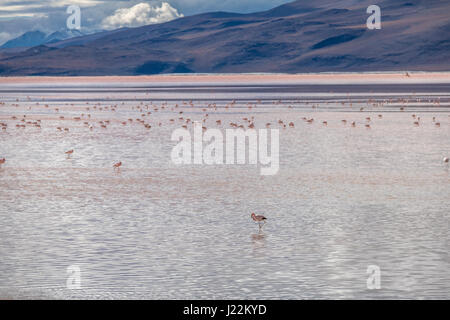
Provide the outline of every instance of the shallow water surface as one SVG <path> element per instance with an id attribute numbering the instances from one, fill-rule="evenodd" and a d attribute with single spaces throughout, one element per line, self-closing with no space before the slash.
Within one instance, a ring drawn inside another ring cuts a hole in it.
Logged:
<path id="1" fill-rule="evenodd" d="M 48 83 L 1 85 L 0 94 L 0 122 L 8 125 L 0 134 L 0 157 L 8 159 L 0 170 L 0 298 L 179 299 L 287 299 L 450 298 L 450 262 L 449 251 L 450 167 L 441 160 L 450 154 L 450 84 L 327 85 L 235 83 L 231 86 L 214 84 L 98 83 L 88 84 L 70 83 L 58 86 Z M 170 135 L 188 119 L 203 121 L 208 128 L 228 129 L 230 122 L 245 124 L 243 117 L 253 117 L 256 128 L 264 128 L 269 121 L 272 128 L 280 130 L 280 170 L 275 176 L 262 176 L 256 165 L 174 165 L 169 157 L 174 144 Z M 378 265 L 381 270 L 381 290 L 367 289 L 368 265 Z M 81 271 L 81 289 L 67 289 L 68 266 L 78 266 Z M 250 212 L 267 215 L 269 221 L 261 231 L 250 219 Z M 284 128 L 277 123 L 281 119 L 284 123 L 295 122 L 295 128 Z M 122 169 L 114 171 L 111 166 L 118 161 L 123 161 Z M 135 119 L 141 119 L 152 126 L 149 130 Z M 70 149 L 76 150 L 69 158 L 64 152 Z M 302 117 L 315 120 L 309 125 Z M 110 122 L 104 129 L 99 122 Z M 419 126 L 412 124 L 420 116 Z M 41 119 L 40 128 L 33 123 Z"/>

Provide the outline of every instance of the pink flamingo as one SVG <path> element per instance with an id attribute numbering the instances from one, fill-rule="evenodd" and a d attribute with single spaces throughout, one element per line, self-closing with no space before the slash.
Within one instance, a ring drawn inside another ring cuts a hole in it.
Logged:
<path id="1" fill-rule="evenodd" d="M 119 163 L 115 163 L 113 166 L 114 170 L 117 169 L 118 169 L 122 166 L 122 162 L 117 162 Z"/>
<path id="2" fill-rule="evenodd" d="M 252 212 L 251 217 L 255 222 L 259 222 L 258 223 L 259 228 L 262 228 L 266 222 L 267 218 L 265 216 L 261 215 L 256 215 L 254 212 L 253 214 Z M 261 223 L 261 222 L 263 222 L 262 226 Z"/>
<path id="3" fill-rule="evenodd" d="M 3 158 L 1 159 L 0 160 L 0 169 L 2 165 L 3 164 L 7 161 L 5 160 L 7 159 Z"/>
<path id="4" fill-rule="evenodd" d="M 65 154 L 67 155 L 67 159 L 68 157 L 69 159 L 74 152 L 74 150 L 72 149 L 65 152 Z"/>

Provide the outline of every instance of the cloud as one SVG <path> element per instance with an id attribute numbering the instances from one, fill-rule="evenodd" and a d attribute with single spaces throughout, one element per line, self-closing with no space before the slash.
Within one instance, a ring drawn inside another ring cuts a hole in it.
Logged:
<path id="1" fill-rule="evenodd" d="M 114 29 L 122 27 L 136 27 L 144 25 L 166 22 L 183 16 L 183 14 L 178 13 L 177 9 L 173 8 L 168 2 L 162 2 L 160 7 L 156 6 L 154 7 L 146 3 L 139 3 L 130 8 L 125 8 L 117 9 L 113 15 L 103 19 L 102 24 L 103 28 L 108 29 Z"/>

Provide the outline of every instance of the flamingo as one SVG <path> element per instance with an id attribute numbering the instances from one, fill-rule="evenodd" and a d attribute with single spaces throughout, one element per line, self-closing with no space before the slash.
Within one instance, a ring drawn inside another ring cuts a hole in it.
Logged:
<path id="1" fill-rule="evenodd" d="M 117 162 L 119 163 L 115 163 L 113 166 L 114 169 L 119 169 L 121 167 L 122 163 L 123 162 Z"/>
<path id="2" fill-rule="evenodd" d="M 65 155 L 66 153 L 69 158 L 73 153 L 75 151 L 72 149 L 65 152 Z"/>
<path id="3" fill-rule="evenodd" d="M 258 225 L 260 229 L 263 227 L 266 222 L 267 218 L 265 216 L 261 215 L 256 215 L 254 212 L 253 214 L 252 212 L 251 217 L 255 222 L 258 222 Z M 261 223 L 261 222 L 263 222 L 262 226 Z"/>
<path id="4" fill-rule="evenodd" d="M 0 169 L 2 165 L 3 164 L 7 161 L 5 160 L 7 159 L 3 158 L 1 159 L 0 160 Z"/>

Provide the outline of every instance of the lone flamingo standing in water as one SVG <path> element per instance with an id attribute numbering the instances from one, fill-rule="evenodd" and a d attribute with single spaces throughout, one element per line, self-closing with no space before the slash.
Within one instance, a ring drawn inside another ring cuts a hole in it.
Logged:
<path id="1" fill-rule="evenodd" d="M 263 227 L 266 222 L 267 218 L 265 216 L 261 215 L 256 215 L 254 212 L 253 214 L 252 212 L 251 217 L 255 222 L 258 222 L 258 225 L 260 229 Z M 261 223 L 261 222 L 263 222 L 262 226 Z"/>
<path id="2" fill-rule="evenodd" d="M 114 170 L 117 169 L 119 169 L 122 164 L 122 162 L 117 162 L 119 163 L 115 163 L 113 166 Z"/>
<path id="3" fill-rule="evenodd" d="M 73 153 L 73 148 L 72 150 L 66 151 L 65 154 L 67 154 L 67 159 L 70 159 L 70 157 Z"/>
<path id="4" fill-rule="evenodd" d="M 7 159 L 3 158 L 1 159 L 0 160 L 0 169 L 2 165 L 3 164 L 7 161 L 5 160 Z"/>

